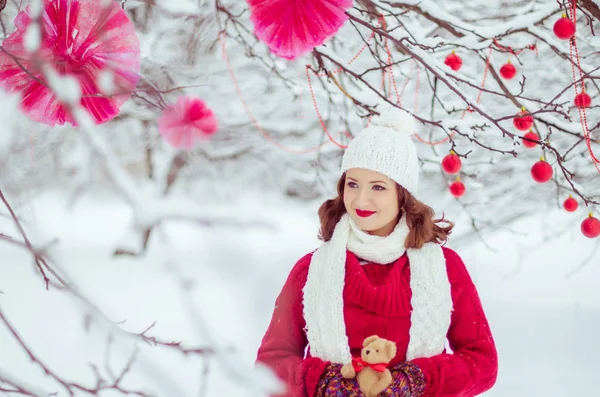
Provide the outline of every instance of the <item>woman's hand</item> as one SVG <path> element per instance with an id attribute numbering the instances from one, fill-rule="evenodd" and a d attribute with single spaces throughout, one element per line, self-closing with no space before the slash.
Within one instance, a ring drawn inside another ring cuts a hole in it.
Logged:
<path id="1" fill-rule="evenodd" d="M 425 389 L 425 379 L 420 369 L 414 364 L 407 362 L 403 362 L 392 368 L 391 369 L 393 381 L 391 385 L 380 393 L 377 397 L 418 397 L 422 395 Z"/>
<path id="2" fill-rule="evenodd" d="M 425 389 L 425 382 L 424 377 L 421 371 L 415 364 L 404 362 L 390 369 L 392 373 L 392 382 L 389 387 L 381 392 L 377 397 L 418 397 L 422 395 Z M 325 370 L 318 383 L 315 397 L 338 397 L 342 391 L 344 396 L 351 397 L 366 397 L 360 390 L 358 383 L 355 379 L 346 379 L 342 376 L 341 371 L 342 365 L 338 364 L 330 364 Z"/>
<path id="3" fill-rule="evenodd" d="M 341 373 L 342 364 L 330 364 L 325 370 L 317 386 L 317 389 L 315 397 L 336 397 L 340 395 L 348 397 L 365 397 L 360 390 L 356 379 L 345 379 Z"/>
<path id="4" fill-rule="evenodd" d="M 354 369 L 353 364 L 349 363 L 351 364 L 346 364 L 341 367 L 340 371 L 342 376 L 347 379 L 351 379 L 356 377 L 356 373 Z"/>

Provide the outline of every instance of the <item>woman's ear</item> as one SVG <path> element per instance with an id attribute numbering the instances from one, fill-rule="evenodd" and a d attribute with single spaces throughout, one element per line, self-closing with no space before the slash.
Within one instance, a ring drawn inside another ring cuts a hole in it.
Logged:
<path id="1" fill-rule="evenodd" d="M 366 338 L 363 343 L 363 347 L 365 347 L 372 343 L 374 341 L 380 338 L 376 335 L 373 335 Z"/>

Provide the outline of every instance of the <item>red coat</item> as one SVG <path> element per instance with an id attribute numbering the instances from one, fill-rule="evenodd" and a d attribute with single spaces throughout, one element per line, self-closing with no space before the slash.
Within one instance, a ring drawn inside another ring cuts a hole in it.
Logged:
<path id="1" fill-rule="evenodd" d="M 460 257 L 453 250 L 443 247 L 450 284 L 453 306 L 450 327 L 447 336 L 453 354 L 444 353 L 428 358 L 419 358 L 411 361 L 420 367 L 425 376 L 426 386 L 424 397 L 468 397 L 480 394 L 491 388 L 496 381 L 498 365 L 495 344 L 476 289 Z M 390 265 L 367 264 L 362 266 L 354 254 L 347 251 L 346 270 L 343 300 L 346 330 L 352 355 L 359 356 L 363 340 L 373 334 L 397 342 L 397 354 L 391 365 L 405 361 L 409 338 L 411 305 L 410 270 L 406 254 Z M 299 260 L 292 270 L 277 300 L 271 321 L 258 352 L 257 360 L 270 366 L 289 387 L 289 392 L 286 397 L 313 397 L 321 374 L 329 363 L 310 356 L 310 351 L 305 352 L 308 343 L 305 331 L 305 322 L 303 316 L 303 291 L 312 254 L 308 254 Z"/>

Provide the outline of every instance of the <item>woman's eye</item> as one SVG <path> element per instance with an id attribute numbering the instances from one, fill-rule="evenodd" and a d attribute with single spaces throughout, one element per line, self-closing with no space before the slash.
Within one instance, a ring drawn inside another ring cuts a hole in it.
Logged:
<path id="1" fill-rule="evenodd" d="M 353 182 L 348 182 L 348 187 L 353 188 L 357 187 L 357 184 Z"/>
<path id="2" fill-rule="evenodd" d="M 381 191 L 385 190 L 385 187 L 379 185 L 375 185 L 374 184 L 373 189 L 377 191 Z"/>

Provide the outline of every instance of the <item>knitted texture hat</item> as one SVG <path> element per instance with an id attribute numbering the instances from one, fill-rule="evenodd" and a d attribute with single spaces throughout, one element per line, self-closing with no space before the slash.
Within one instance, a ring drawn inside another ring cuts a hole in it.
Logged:
<path id="1" fill-rule="evenodd" d="M 375 124 L 364 129 L 350 142 L 343 156 L 341 170 L 341 174 L 352 168 L 359 168 L 366 169 L 380 173 L 390 178 L 414 195 L 417 195 L 419 176 L 419 164 L 416 148 L 410 136 L 414 131 L 415 126 L 414 119 L 410 114 L 397 108 L 391 108 L 382 112 Z"/>

